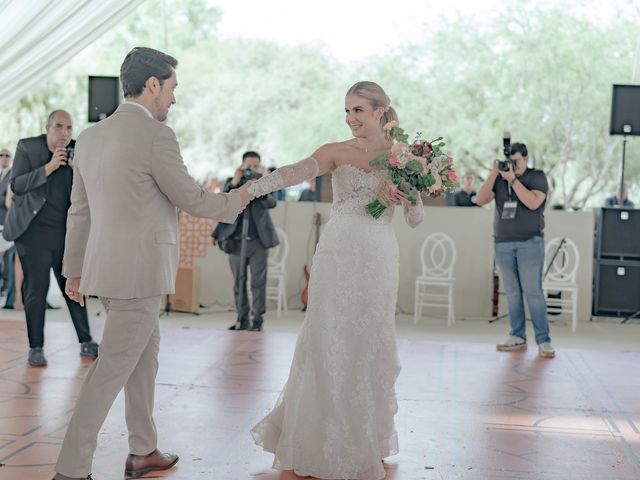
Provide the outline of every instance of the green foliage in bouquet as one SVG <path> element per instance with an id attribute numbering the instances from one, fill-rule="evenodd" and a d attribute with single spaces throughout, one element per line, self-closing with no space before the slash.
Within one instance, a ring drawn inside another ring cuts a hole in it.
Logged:
<path id="1" fill-rule="evenodd" d="M 424 193 L 433 197 L 438 197 L 443 194 L 454 190 L 458 184 L 458 178 L 453 165 L 453 159 L 443 151 L 445 144 L 442 137 L 429 141 L 422 138 L 422 133 L 418 131 L 413 141 L 409 143 L 409 135 L 393 121 L 384 127 L 389 131 L 393 141 L 392 149 L 387 153 L 372 160 L 369 164 L 387 172 L 390 185 L 388 194 L 393 197 L 398 189 L 404 192 L 411 203 L 415 205 L 417 201 L 417 194 Z M 380 218 L 386 207 L 377 199 L 367 206 L 367 211 L 375 218 Z"/>

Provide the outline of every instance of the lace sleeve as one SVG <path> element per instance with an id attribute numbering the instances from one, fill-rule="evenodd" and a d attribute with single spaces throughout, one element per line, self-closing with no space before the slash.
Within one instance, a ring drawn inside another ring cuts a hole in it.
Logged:
<path id="1" fill-rule="evenodd" d="M 408 225 L 412 228 L 414 228 L 422 222 L 423 218 L 423 212 L 424 210 L 421 196 L 418 192 L 417 197 L 416 205 L 407 207 L 405 205 L 404 212 L 405 220 Z"/>
<path id="2" fill-rule="evenodd" d="M 301 183 L 302 182 L 317 177 L 319 170 L 318 162 L 313 156 L 299 162 L 279 168 L 270 174 L 262 177 L 249 186 L 248 193 L 256 197 L 262 196 L 277 190 Z"/>

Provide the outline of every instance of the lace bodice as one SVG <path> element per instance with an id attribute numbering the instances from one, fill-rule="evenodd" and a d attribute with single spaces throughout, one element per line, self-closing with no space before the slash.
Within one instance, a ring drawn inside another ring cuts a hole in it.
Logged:
<path id="1" fill-rule="evenodd" d="M 385 178 L 384 172 L 376 171 L 372 171 L 368 172 L 360 168 L 350 164 L 342 164 L 335 169 L 332 176 L 333 202 L 331 216 L 349 214 L 368 215 L 366 208 L 368 204 L 375 200 L 377 192 Z M 391 219 L 393 214 L 393 209 L 386 209 L 382 216 L 377 220 L 371 218 L 372 221 L 388 223 Z"/>

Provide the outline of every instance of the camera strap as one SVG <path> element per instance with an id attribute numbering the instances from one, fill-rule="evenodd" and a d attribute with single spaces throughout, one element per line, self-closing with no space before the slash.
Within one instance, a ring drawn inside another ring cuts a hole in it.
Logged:
<path id="1" fill-rule="evenodd" d="M 504 202 L 503 207 L 501 218 L 504 220 L 512 220 L 516 218 L 517 208 L 517 201 L 512 200 L 512 189 L 511 182 L 507 182 L 508 194 L 508 200 Z"/>

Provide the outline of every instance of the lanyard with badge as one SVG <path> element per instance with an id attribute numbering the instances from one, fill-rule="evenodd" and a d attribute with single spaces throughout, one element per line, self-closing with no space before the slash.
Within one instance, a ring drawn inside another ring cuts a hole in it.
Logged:
<path id="1" fill-rule="evenodd" d="M 504 220 L 510 220 L 516 218 L 517 208 L 517 201 L 512 200 L 512 186 L 511 182 L 507 182 L 508 184 L 508 201 L 504 202 L 503 207 L 501 218 Z"/>

